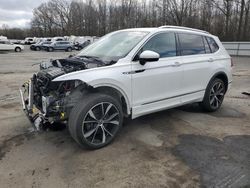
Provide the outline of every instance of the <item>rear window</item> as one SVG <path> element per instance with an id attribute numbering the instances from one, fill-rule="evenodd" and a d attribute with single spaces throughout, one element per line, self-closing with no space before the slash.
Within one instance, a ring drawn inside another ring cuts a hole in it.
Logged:
<path id="1" fill-rule="evenodd" d="M 212 53 L 213 53 L 219 50 L 219 47 L 214 39 L 210 37 L 206 37 L 208 43 L 210 47 Z"/>
<path id="2" fill-rule="evenodd" d="M 202 36 L 198 35 L 190 34 L 178 34 L 179 38 L 180 46 L 180 51 L 181 55 L 192 55 L 201 54 L 205 54 L 206 52 Z"/>

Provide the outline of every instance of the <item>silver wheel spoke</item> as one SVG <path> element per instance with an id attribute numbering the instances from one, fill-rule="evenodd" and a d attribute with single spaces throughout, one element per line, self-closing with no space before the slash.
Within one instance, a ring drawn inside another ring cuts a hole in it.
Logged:
<path id="1" fill-rule="evenodd" d="M 92 110 L 92 108 L 89 112 L 90 117 L 96 120 L 97 120 L 97 119 L 94 114 Z"/>
<path id="2" fill-rule="evenodd" d="M 214 88 L 212 88 L 211 93 L 214 94 L 215 92 L 214 93 Z"/>
<path id="3" fill-rule="evenodd" d="M 102 135 L 102 143 L 105 143 L 106 141 L 106 136 L 105 131 L 103 126 L 101 126 L 103 134 Z"/>
<path id="4" fill-rule="evenodd" d="M 116 120 L 107 122 L 108 123 L 116 125 L 119 125 L 119 121 L 114 121 Z"/>
<path id="5" fill-rule="evenodd" d="M 218 90 L 218 93 L 224 93 L 224 88 L 220 88 L 222 89 Z"/>
<path id="6" fill-rule="evenodd" d="M 103 125 L 104 132 L 105 130 L 109 135 L 113 137 L 113 133 L 112 135 Z"/>
<path id="7" fill-rule="evenodd" d="M 102 115 L 103 117 L 104 115 L 104 105 L 105 104 L 101 103 Z"/>
<path id="8" fill-rule="evenodd" d="M 215 107 L 217 108 L 219 105 L 218 98 L 216 96 L 215 101 Z"/>
<path id="9" fill-rule="evenodd" d="M 221 86 L 221 83 L 218 83 L 217 86 L 217 92 Z"/>
<path id="10" fill-rule="evenodd" d="M 216 98 L 218 102 L 218 104 L 221 104 L 221 100 L 216 96 Z"/>
<path id="11" fill-rule="evenodd" d="M 210 102 L 210 104 L 211 106 L 214 102 L 215 98 L 214 96 Z"/>
<path id="12" fill-rule="evenodd" d="M 98 127 L 97 127 L 93 129 L 84 134 L 84 137 L 87 138 L 91 136 L 96 130 Z"/>
<path id="13" fill-rule="evenodd" d="M 109 122 L 115 118 L 118 114 L 119 113 L 115 113 L 113 114 L 109 117 L 109 118 L 105 120 L 105 122 Z"/>
<path id="14" fill-rule="evenodd" d="M 94 140 L 97 132 L 99 128 L 99 125 L 96 129 L 91 142 L 92 144 Z"/>
<path id="15" fill-rule="evenodd" d="M 106 110 L 104 116 L 105 117 L 106 116 L 113 105 L 111 104 L 110 103 Z"/>

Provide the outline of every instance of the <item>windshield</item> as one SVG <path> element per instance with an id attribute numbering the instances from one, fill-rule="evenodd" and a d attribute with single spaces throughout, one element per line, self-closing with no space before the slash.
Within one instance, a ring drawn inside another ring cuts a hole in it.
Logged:
<path id="1" fill-rule="evenodd" d="M 100 39 L 94 43 L 90 45 L 80 52 L 77 56 L 86 56 L 97 57 L 104 60 L 110 60 L 116 61 L 124 57 L 148 34 L 148 32 L 132 31 L 122 31 L 120 32 L 112 33 L 105 36 Z"/>

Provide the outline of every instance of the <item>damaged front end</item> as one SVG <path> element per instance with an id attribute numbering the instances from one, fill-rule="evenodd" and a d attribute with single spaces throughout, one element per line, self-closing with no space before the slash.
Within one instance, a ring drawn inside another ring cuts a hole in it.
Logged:
<path id="1" fill-rule="evenodd" d="M 64 123 L 67 121 L 71 110 L 79 100 L 81 100 L 85 94 L 91 90 L 92 88 L 85 83 L 79 80 L 73 80 L 58 82 L 52 81 L 56 78 L 63 75 L 68 73 L 82 70 L 96 67 L 105 66 L 105 63 L 95 59 L 73 57 L 73 58 L 62 59 L 56 60 L 52 60 L 48 62 L 44 62 L 40 64 L 40 71 L 34 75 L 31 79 L 23 84 L 20 90 L 21 99 L 24 112 L 25 112 L 35 129 L 38 130 L 42 129 L 47 126 L 57 122 Z"/>

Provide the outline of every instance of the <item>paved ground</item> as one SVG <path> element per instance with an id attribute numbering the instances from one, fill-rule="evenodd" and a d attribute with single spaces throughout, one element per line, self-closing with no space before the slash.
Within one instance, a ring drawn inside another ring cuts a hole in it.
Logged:
<path id="1" fill-rule="evenodd" d="M 27 50 L 22 53 L 16 53 L 0 54 L 0 177 L 1 187 L 50 187 L 54 188 L 75 187 L 172 187 L 239 187 L 250 186 L 250 97 L 240 94 L 245 91 L 250 92 L 250 58 L 234 58 L 235 67 L 233 87 L 227 95 L 222 109 L 215 113 L 206 114 L 201 111 L 197 105 L 191 105 L 154 114 L 139 118 L 133 121 L 128 121 L 114 143 L 105 148 L 94 151 L 81 150 L 71 138 L 67 130 L 32 133 L 28 131 L 30 125 L 20 107 L 18 92 L 18 87 L 38 69 L 38 65 L 31 65 L 50 58 L 63 57 L 70 55 L 70 53 L 60 52 L 49 53 L 45 52 L 32 52 Z"/>

